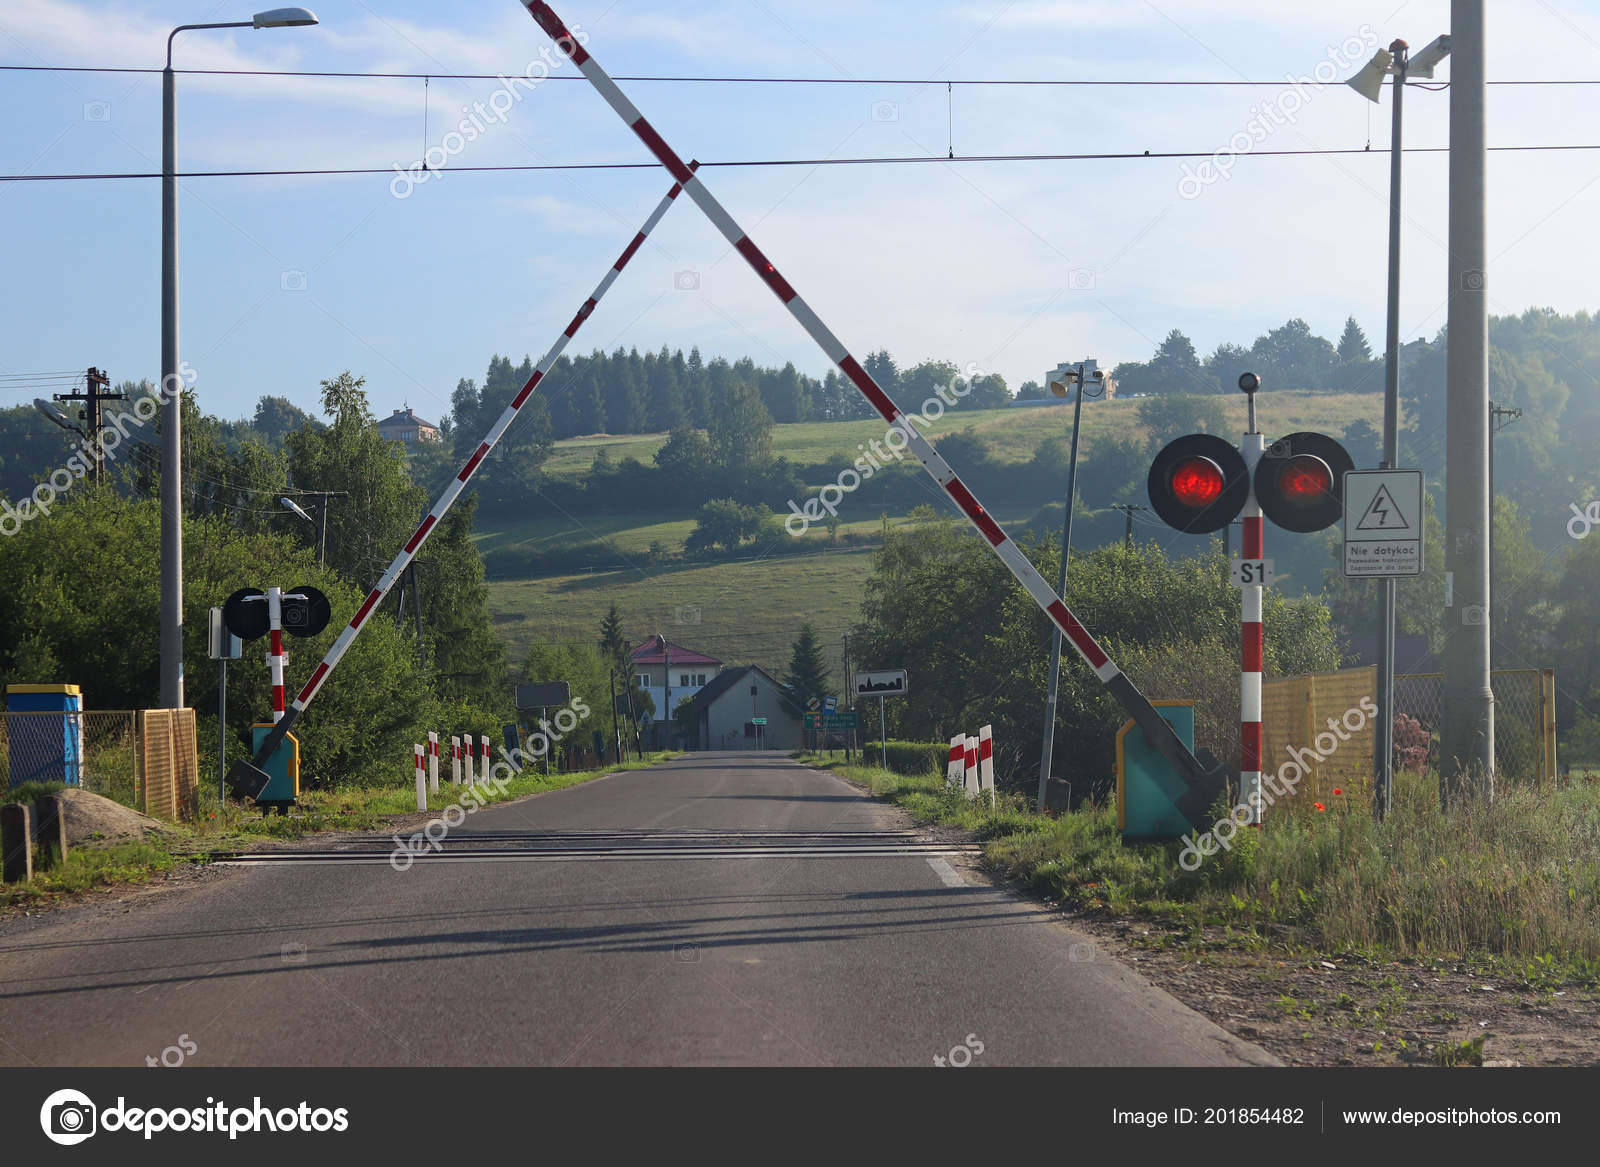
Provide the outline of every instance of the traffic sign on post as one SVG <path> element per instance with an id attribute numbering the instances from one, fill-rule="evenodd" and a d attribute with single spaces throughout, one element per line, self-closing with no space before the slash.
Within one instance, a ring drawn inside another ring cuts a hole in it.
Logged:
<path id="1" fill-rule="evenodd" d="M 1423 478 L 1421 470 L 1386 469 L 1382 470 L 1352 470 L 1345 475 L 1343 518 L 1344 576 L 1374 578 L 1419 576 L 1423 570 Z"/>

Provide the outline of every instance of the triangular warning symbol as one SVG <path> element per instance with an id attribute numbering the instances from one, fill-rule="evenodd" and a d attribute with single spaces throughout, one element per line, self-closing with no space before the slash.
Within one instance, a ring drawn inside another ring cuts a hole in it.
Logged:
<path id="1" fill-rule="evenodd" d="M 1357 525 L 1357 530 L 1377 530 L 1406 529 L 1411 526 L 1396 504 L 1387 486 L 1381 485 Z"/>

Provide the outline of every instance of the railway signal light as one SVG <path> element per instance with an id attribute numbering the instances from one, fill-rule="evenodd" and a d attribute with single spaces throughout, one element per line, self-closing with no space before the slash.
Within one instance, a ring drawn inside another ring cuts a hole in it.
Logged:
<path id="1" fill-rule="evenodd" d="M 1241 451 L 1217 435 L 1189 434 L 1168 444 L 1155 457 L 1146 483 L 1153 510 L 1168 525 L 1186 534 L 1206 534 L 1225 529 L 1253 500 L 1267 520 L 1286 530 L 1304 534 L 1325 529 L 1342 518 L 1344 475 L 1355 467 L 1351 458 L 1339 442 L 1324 434 L 1303 431 L 1290 434 L 1266 447 L 1251 472 Z M 1250 441 L 1261 442 L 1254 421 L 1254 394 L 1261 384 L 1254 373 L 1244 373 L 1238 387 L 1250 398 Z"/>
<path id="2" fill-rule="evenodd" d="M 1301 533 L 1321 531 L 1342 519 L 1343 474 L 1354 468 L 1353 460 L 1339 443 L 1326 435 L 1312 432 L 1296 432 L 1269 445 L 1255 468 L 1253 485 L 1255 497 L 1265 517 L 1279 527 Z"/>
<path id="3" fill-rule="evenodd" d="M 1147 486 L 1153 510 L 1166 524 L 1186 533 L 1205 534 L 1225 528 L 1238 514 L 1250 497 L 1250 478 L 1244 459 L 1238 450 L 1218 435 L 1192 434 L 1173 441 L 1158 453 L 1149 473 Z"/>

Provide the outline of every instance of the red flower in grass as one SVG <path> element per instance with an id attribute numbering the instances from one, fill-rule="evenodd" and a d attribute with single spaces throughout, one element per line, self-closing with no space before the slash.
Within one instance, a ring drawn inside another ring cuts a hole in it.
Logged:
<path id="1" fill-rule="evenodd" d="M 1313 804 L 1317 811 L 1322 812 L 1326 810 L 1326 808 L 1324 804 L 1320 802 L 1317 802 Z"/>
<path id="2" fill-rule="evenodd" d="M 1337 787 L 1333 789 L 1332 793 L 1337 796 L 1343 794 L 1343 790 Z"/>

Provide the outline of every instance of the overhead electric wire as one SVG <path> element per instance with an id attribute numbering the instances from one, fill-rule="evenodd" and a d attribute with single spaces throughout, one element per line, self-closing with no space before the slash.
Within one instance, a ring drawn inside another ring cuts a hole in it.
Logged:
<path id="1" fill-rule="evenodd" d="M 730 75 L 617 75 L 614 81 L 685 84 L 889 85 L 915 85 L 1043 87 L 1277 87 L 1294 84 L 1294 80 L 1198 79 L 1034 79 L 831 77 L 769 77 Z M 503 80 L 527 76 L 511 69 L 497 74 L 344 70 L 295 70 L 178 68 L 172 72 L 182 75 L 449 80 Z M 127 74 L 161 74 L 163 69 L 149 67 L 31 65 L 0 65 L 0 71 L 25 72 L 85 72 Z M 1512 79 L 1487 81 L 1488 85 L 1518 85 L 1541 86 L 1600 84 L 1600 79 Z M 581 74 L 551 73 L 541 80 L 582 81 Z M 1434 88 L 1446 88 L 1449 82 L 1440 82 Z"/>
<path id="2" fill-rule="evenodd" d="M 1144 159 L 1204 159 L 1214 157 L 1219 151 L 1190 151 L 1168 152 L 1146 150 L 1133 152 L 945 156 L 941 155 L 708 161 L 699 164 L 703 168 L 805 167 L 903 164 L 1137 160 Z M 204 178 L 384 175 L 408 174 L 393 165 L 389 167 L 192 171 L 178 172 L 177 179 Z M 549 171 L 658 170 L 658 161 L 640 162 L 520 164 L 445 167 L 428 174 Z M 32 175 L 0 174 L 0 182 L 32 182 L 157 179 L 161 172 L 108 172 L 98 173 Z M 1303 157 L 1371 154 L 1388 157 L 1388 148 L 1350 147 L 1250 151 L 1237 157 Z M 1600 150 L 1600 142 L 1487 146 L 1488 152 L 1559 152 Z M 1449 154 L 1448 146 L 1402 147 L 1404 154 Z"/>

